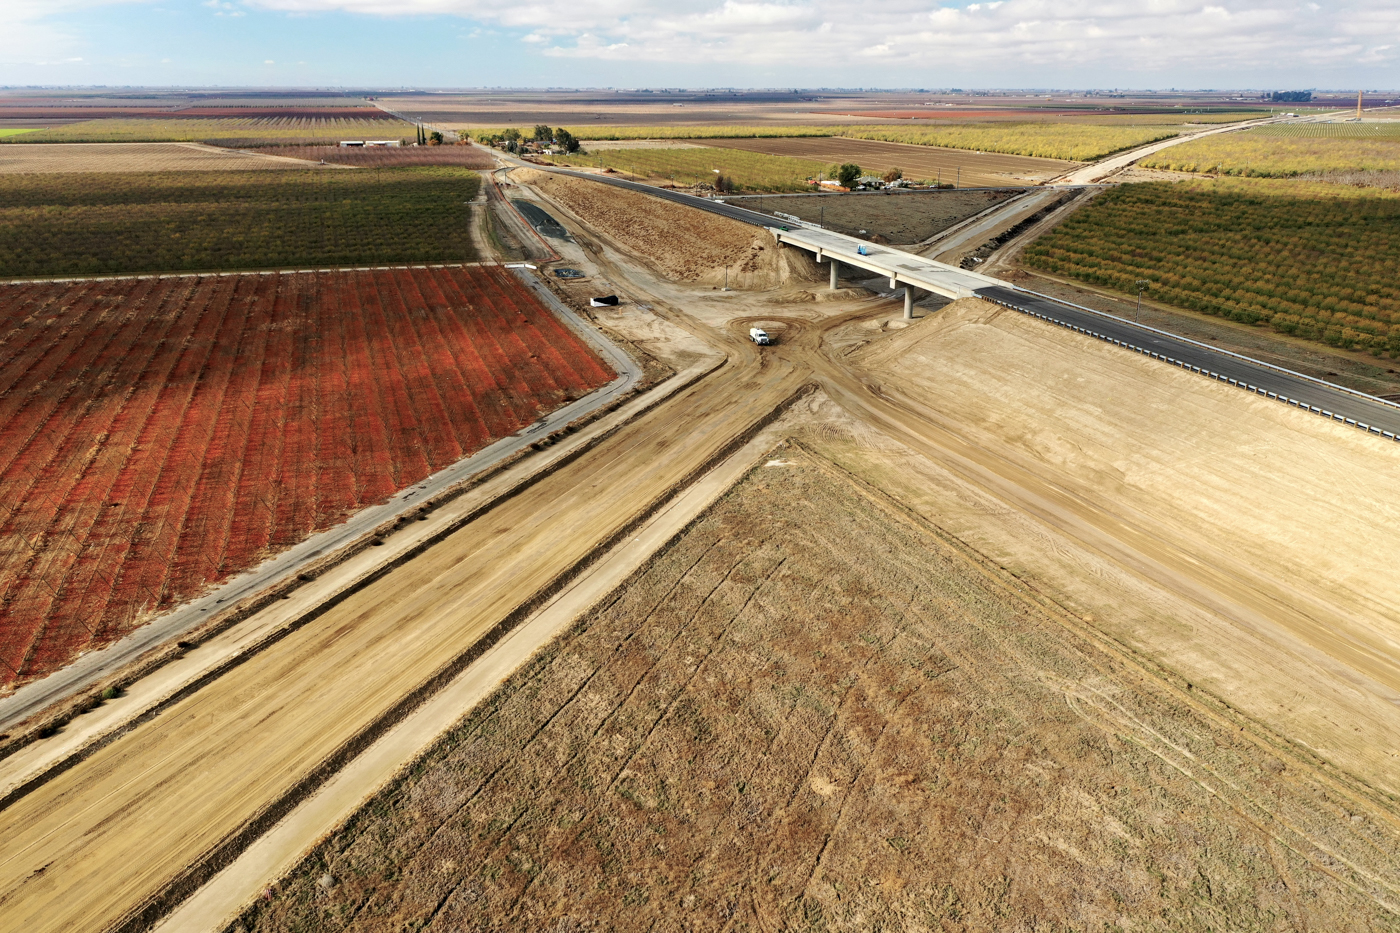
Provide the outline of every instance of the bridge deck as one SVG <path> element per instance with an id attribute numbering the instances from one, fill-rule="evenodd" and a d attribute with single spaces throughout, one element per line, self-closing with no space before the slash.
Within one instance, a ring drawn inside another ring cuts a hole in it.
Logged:
<path id="1" fill-rule="evenodd" d="M 919 256 L 896 248 L 872 244 L 828 230 L 798 225 L 786 231 L 770 227 L 778 241 L 812 250 L 822 260 L 835 259 L 842 263 L 888 277 L 902 285 L 910 285 L 953 299 L 973 296 L 976 290 L 1000 284 L 999 280 Z"/>

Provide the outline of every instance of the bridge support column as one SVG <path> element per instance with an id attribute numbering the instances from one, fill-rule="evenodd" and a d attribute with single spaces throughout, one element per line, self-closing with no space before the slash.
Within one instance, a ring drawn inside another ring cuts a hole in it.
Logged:
<path id="1" fill-rule="evenodd" d="M 913 286 L 906 284 L 904 291 L 904 308 L 903 319 L 907 321 L 913 319 L 914 291 Z"/>
<path id="2" fill-rule="evenodd" d="M 833 259 L 830 262 L 830 289 L 835 290 L 838 286 L 838 264 L 837 260 Z"/>

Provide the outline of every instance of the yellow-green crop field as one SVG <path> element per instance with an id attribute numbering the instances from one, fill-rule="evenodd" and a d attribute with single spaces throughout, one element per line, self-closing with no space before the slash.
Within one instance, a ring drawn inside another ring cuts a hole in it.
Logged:
<path id="1" fill-rule="evenodd" d="M 1400 289 L 1393 272 L 1400 264 L 1400 197 L 1352 195 L 1351 190 L 1333 185 L 1330 197 L 1313 197 L 1316 185 L 1244 181 L 1230 185 L 1149 183 L 1119 186 L 1100 195 L 1025 251 L 1028 266 L 1130 293 L 1137 279 L 1151 282 L 1148 295 L 1169 304 L 1345 348 L 1363 349 L 1400 359 Z"/>
<path id="2" fill-rule="evenodd" d="M 1301 124 L 1272 124 L 1249 130 L 1249 133 L 1262 136 L 1289 137 L 1366 138 L 1381 138 L 1400 139 L 1400 119 L 1392 122 L 1382 123 L 1323 123 Z"/>
<path id="3" fill-rule="evenodd" d="M 830 167 L 818 161 L 754 153 L 739 150 L 702 148 L 614 149 L 570 156 L 552 156 L 553 161 L 579 166 L 610 167 L 620 172 L 671 179 L 678 185 L 713 184 L 717 178 L 716 169 L 740 188 L 751 191 L 780 192 L 808 190 L 807 179 L 815 178 L 819 172 L 829 172 Z"/>
<path id="4" fill-rule="evenodd" d="M 910 144 L 974 150 L 1082 162 L 1093 161 L 1113 153 L 1178 135 L 1179 130 L 1174 127 L 1044 123 L 956 125 L 944 127 L 848 127 L 831 134 L 858 138 Z"/>
<path id="5" fill-rule="evenodd" d="M 1179 118 L 1171 125 L 1122 125 L 1114 123 L 1087 123 L 1076 119 L 1075 124 L 1044 122 L 956 124 L 946 126 L 912 125 L 870 126 L 866 125 L 781 127 L 729 126 L 600 126 L 565 127 L 582 141 L 597 140 L 662 139 L 842 137 L 1029 156 L 1072 161 L 1092 161 L 1110 154 L 1180 134 Z M 503 132 L 499 128 L 469 128 L 472 137 Z"/>
<path id="6" fill-rule="evenodd" d="M 24 128 L 0 128 L 0 137 L 14 136 L 22 134 L 36 132 L 36 129 Z"/>
<path id="7" fill-rule="evenodd" d="M 1269 127 L 1269 133 L 1253 130 L 1217 135 L 1171 147 L 1144 159 L 1140 164 L 1146 167 L 1188 172 L 1218 172 L 1223 174 L 1262 177 L 1281 177 L 1342 171 L 1392 171 L 1400 169 L 1400 135 L 1345 136 L 1341 135 L 1283 135 L 1273 130 L 1309 129 L 1308 125 Z M 1316 124 L 1319 129 L 1343 125 Z"/>
<path id="8" fill-rule="evenodd" d="M 414 125 L 394 119 L 353 119 L 289 116 L 285 117 L 191 118 L 180 119 L 122 118 L 101 119 L 57 126 L 27 134 L 22 138 L 25 143 L 55 142 L 70 143 L 114 142 L 204 142 L 232 146 L 272 145 L 317 140 L 415 138 L 416 132 Z"/>

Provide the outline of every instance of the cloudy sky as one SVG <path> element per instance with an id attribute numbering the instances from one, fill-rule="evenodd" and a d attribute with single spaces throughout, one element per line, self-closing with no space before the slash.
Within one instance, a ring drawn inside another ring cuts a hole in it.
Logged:
<path id="1" fill-rule="evenodd" d="M 1400 86 L 1400 4 L 1393 0 L 1346 0 L 1324 4 L 1286 0 L 998 0 L 976 3 L 918 0 L 780 0 L 771 3 L 734 0 L 305 0 L 0 0 L 0 84 L 471 86 L 708 86 L 1342 88 L 1392 89 Z"/>

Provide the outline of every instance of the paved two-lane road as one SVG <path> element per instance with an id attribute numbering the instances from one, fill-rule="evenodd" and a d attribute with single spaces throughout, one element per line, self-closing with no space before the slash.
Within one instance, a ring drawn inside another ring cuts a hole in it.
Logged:
<path id="1" fill-rule="evenodd" d="M 891 265 L 892 257 L 904 251 L 882 245 L 867 267 L 880 272 L 896 268 L 903 276 L 916 266 L 924 275 L 944 274 L 949 289 L 970 291 L 981 297 L 1167 360 L 1180 361 L 1185 367 L 1241 384 L 1244 392 L 1252 387 L 1258 393 L 1370 431 L 1379 437 L 1400 438 L 1400 406 L 1293 372 L 1102 313 L 1070 305 L 1008 285 L 993 284 L 995 280 L 909 254 L 905 265 Z M 609 176 L 582 172 L 561 172 L 628 189 L 770 229 L 777 225 L 773 217 L 725 203 Z M 815 231 L 805 225 L 800 233 L 839 241 L 853 250 L 866 242 L 828 230 Z M 843 262 L 855 257 L 842 257 Z"/>

